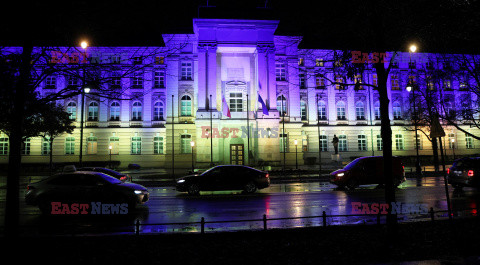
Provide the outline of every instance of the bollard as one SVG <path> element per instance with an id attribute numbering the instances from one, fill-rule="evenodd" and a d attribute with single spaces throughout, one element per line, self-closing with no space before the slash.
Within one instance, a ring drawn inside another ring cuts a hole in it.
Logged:
<path id="1" fill-rule="evenodd" d="M 432 206 L 430 209 L 431 222 L 432 221 L 433 223 L 434 219 L 434 210 Z"/>
<path id="2" fill-rule="evenodd" d="M 135 230 L 136 235 L 139 235 L 139 230 L 140 230 L 139 226 L 140 228 L 140 223 L 138 219 L 137 218 L 135 226 L 136 228 L 136 232 Z"/>
<path id="3" fill-rule="evenodd" d="M 201 234 L 204 234 L 205 220 L 203 216 L 201 219 Z"/>
<path id="4" fill-rule="evenodd" d="M 323 227 L 326 227 L 326 213 L 327 212 L 323 211 L 322 216 Z"/>
<path id="5" fill-rule="evenodd" d="M 267 229 L 267 221 L 266 214 L 263 215 L 263 219 L 264 231 L 268 230 Z"/>

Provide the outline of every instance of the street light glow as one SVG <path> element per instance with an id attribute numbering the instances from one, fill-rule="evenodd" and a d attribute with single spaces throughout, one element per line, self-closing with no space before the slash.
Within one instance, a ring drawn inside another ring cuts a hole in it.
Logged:
<path id="1" fill-rule="evenodd" d="M 294 143 L 296 146 L 298 143 L 298 142 L 295 138 Z"/>
<path id="2" fill-rule="evenodd" d="M 409 47 L 409 49 L 411 52 L 415 52 L 417 50 L 417 46 L 413 44 Z"/>
<path id="3" fill-rule="evenodd" d="M 86 41 L 82 41 L 81 43 L 81 47 L 84 49 L 86 49 L 88 47 L 88 43 Z"/>
<path id="4" fill-rule="evenodd" d="M 89 87 L 85 87 L 84 90 L 84 92 L 88 94 L 90 92 L 90 88 Z"/>
<path id="5" fill-rule="evenodd" d="M 113 147 L 110 145 L 109 144 L 109 148 L 111 151 Z"/>
<path id="6" fill-rule="evenodd" d="M 191 141 L 190 143 L 191 147 L 194 147 L 195 144 L 194 141 Z"/>

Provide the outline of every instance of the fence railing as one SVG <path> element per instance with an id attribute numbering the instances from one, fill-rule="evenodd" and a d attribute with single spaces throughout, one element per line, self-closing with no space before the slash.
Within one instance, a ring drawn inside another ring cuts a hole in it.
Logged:
<path id="1" fill-rule="evenodd" d="M 382 217 L 387 217 L 387 214 L 377 213 L 379 214 L 338 214 L 336 215 L 328 214 L 323 210 L 322 215 L 310 216 L 288 217 L 268 218 L 265 213 L 262 218 L 256 219 L 223 220 L 213 221 L 206 221 L 204 217 L 201 217 L 200 221 L 194 222 L 178 222 L 156 223 L 142 223 L 137 219 L 133 225 L 112 225 L 106 226 L 110 229 L 106 233 L 123 232 L 131 233 L 132 229 L 135 235 L 138 235 L 142 232 L 143 228 L 157 226 L 177 226 L 179 225 L 184 226 L 199 225 L 201 234 L 205 233 L 206 225 L 210 224 L 233 223 L 260 222 L 262 223 L 261 230 L 267 231 L 269 227 L 269 222 L 285 220 L 292 220 L 317 219 L 320 221 L 322 227 L 327 227 L 329 218 L 367 217 L 374 217 L 375 220 L 374 224 L 381 226 L 382 222 L 381 221 Z M 442 217 L 448 218 L 448 210 L 440 210 L 434 211 L 433 207 L 429 209 L 428 214 L 423 214 L 424 216 L 421 220 L 430 220 L 428 221 L 433 222 Z M 55 224 L 54 228 L 66 227 L 70 227 L 70 230 L 63 230 L 64 234 L 69 234 L 73 235 L 78 234 L 82 234 L 77 229 L 79 225 L 72 224 L 70 225 L 61 225 Z M 465 211 L 470 212 L 468 216 L 477 216 L 478 208 L 467 208 L 464 209 L 452 211 L 452 215 L 455 217 L 465 217 L 458 214 Z M 116 231 L 110 230 L 117 227 L 129 227 L 128 231 Z M 21 227 L 24 228 L 32 227 L 35 228 L 46 228 L 39 225 L 27 225 Z M 392 216 L 398 220 L 398 216 L 408 214 L 392 214 Z M 1 230 L 5 230 L 3 226 Z M 92 232 L 84 232 L 88 234 Z M 417 218 L 416 221 L 420 221 Z"/>

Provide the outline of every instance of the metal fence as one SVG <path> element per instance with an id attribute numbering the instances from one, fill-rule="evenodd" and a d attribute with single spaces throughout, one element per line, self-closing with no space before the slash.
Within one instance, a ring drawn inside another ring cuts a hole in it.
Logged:
<path id="1" fill-rule="evenodd" d="M 336 215 L 328 214 L 323 210 L 322 215 L 312 216 L 269 218 L 264 214 L 262 218 L 256 219 L 226 220 L 214 221 L 209 221 L 202 217 L 198 222 L 179 222 L 157 223 L 142 223 L 137 219 L 133 224 L 127 225 L 115 225 L 107 224 L 105 233 L 109 234 L 113 233 L 132 234 L 138 235 L 143 234 L 158 233 L 163 231 L 151 228 L 160 227 L 182 226 L 184 227 L 199 226 L 199 231 L 192 229 L 188 232 L 198 232 L 202 234 L 206 233 L 206 225 L 217 224 L 248 223 L 261 223 L 261 225 L 247 230 L 266 230 L 273 228 L 269 225 L 274 221 L 295 220 L 316 220 L 321 227 L 332 226 L 334 218 L 346 218 L 359 217 L 368 218 L 363 221 L 356 224 L 349 224 L 347 225 L 370 224 L 380 226 L 386 223 L 387 214 L 348 214 Z M 34 233 L 39 229 L 53 227 L 60 230 L 63 235 L 99 234 L 98 231 L 92 232 L 95 229 L 88 229 L 94 227 L 83 227 L 83 232 L 79 224 L 61 225 L 56 224 L 54 225 L 48 223 L 44 226 L 38 225 L 26 226 L 22 226 L 24 232 L 32 229 L 29 234 Z M 431 207 L 427 214 L 423 214 L 421 218 L 414 219 L 414 221 L 425 221 L 434 222 L 437 220 L 449 218 L 447 210 L 441 210 L 435 211 Z M 452 217 L 459 218 L 477 216 L 477 208 L 469 208 L 465 209 L 452 211 Z M 391 215 L 400 222 L 404 221 L 407 214 Z M 239 231 L 245 229 L 235 230 L 229 231 Z M 183 230 L 178 228 L 177 232 Z M 1 230 L 5 230 L 3 226 Z"/>

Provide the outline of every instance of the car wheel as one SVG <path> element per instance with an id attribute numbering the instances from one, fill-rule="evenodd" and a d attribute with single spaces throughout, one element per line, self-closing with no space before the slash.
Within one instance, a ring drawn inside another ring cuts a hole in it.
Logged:
<path id="1" fill-rule="evenodd" d="M 254 193 L 257 189 L 257 188 L 256 184 L 252 181 L 248 182 L 244 187 L 244 192 L 247 193 Z"/>
<path id="2" fill-rule="evenodd" d="M 193 183 L 188 186 L 188 190 L 187 191 L 189 195 L 199 195 L 200 191 L 199 185 L 197 183 Z"/>
<path id="3" fill-rule="evenodd" d="M 358 186 L 357 184 L 357 180 L 353 178 L 352 178 L 347 182 L 346 187 L 347 185 L 348 189 L 353 190 Z"/>

